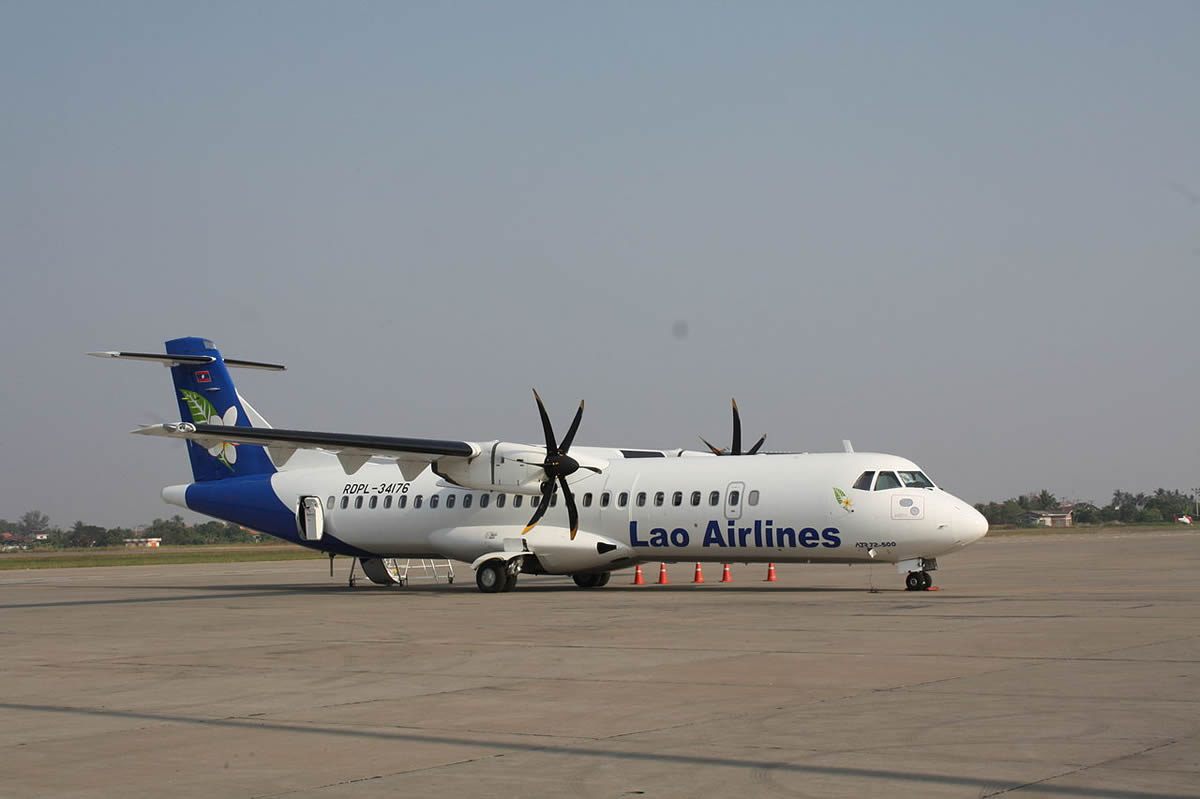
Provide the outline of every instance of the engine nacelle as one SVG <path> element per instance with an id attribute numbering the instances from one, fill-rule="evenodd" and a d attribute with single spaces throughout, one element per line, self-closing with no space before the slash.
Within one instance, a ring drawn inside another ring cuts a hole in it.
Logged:
<path id="1" fill-rule="evenodd" d="M 488 491 L 500 491 L 525 494 L 538 494 L 544 475 L 540 465 L 545 458 L 544 448 L 506 442 L 494 441 L 481 445 L 482 454 L 470 459 L 450 458 L 432 464 L 434 472 L 444 479 L 465 488 Z"/>
<path id="2" fill-rule="evenodd" d="M 508 442 L 494 441 L 480 445 L 481 454 L 471 459 L 449 458 L 432 464 L 434 472 L 444 479 L 464 488 L 487 491 L 495 491 L 533 495 L 539 494 L 545 474 L 541 467 L 546 455 L 544 447 Z M 581 464 L 602 468 L 606 463 L 590 458 L 577 458 Z M 572 482 L 591 474 L 584 469 L 567 479 Z"/>

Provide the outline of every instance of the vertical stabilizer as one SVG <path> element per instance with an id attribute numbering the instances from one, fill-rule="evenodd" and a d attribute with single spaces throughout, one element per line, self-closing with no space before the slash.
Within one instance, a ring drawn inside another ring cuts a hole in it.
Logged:
<path id="1" fill-rule="evenodd" d="M 263 420 L 256 412 L 248 412 L 237 392 L 220 352 L 206 339 L 188 337 L 166 341 L 166 352 L 171 355 L 206 356 L 214 360 L 204 363 L 178 363 L 170 367 L 181 418 L 185 422 L 232 426 L 250 427 Z M 262 446 L 216 442 L 207 447 L 189 440 L 187 446 L 195 481 L 202 482 L 256 474 L 270 474 L 276 471 Z"/>

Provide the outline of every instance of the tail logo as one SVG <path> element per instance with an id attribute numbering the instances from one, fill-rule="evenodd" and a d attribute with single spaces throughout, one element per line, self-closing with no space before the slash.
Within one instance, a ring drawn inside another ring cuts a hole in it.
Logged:
<path id="1" fill-rule="evenodd" d="M 181 395 L 189 410 L 195 423 L 202 424 L 236 426 L 238 418 L 238 411 L 236 405 L 231 405 L 222 417 L 208 399 L 196 392 L 181 388 Z M 219 442 L 207 449 L 208 453 L 216 458 L 232 471 L 237 459 L 236 445 L 230 442 Z"/>

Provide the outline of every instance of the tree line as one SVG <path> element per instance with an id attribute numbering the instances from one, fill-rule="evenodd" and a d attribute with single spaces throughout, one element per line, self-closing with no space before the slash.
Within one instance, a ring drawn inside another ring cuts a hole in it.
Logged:
<path id="1" fill-rule="evenodd" d="M 34 510 L 23 514 L 16 522 L 0 519 L 0 533 L 12 533 L 12 542 L 63 548 L 123 546 L 125 538 L 162 538 L 162 545 L 183 545 L 251 543 L 260 538 L 237 525 L 216 520 L 189 526 L 179 514 L 167 519 L 156 518 L 151 524 L 137 530 L 124 527 L 107 528 L 78 521 L 70 528 L 62 529 L 52 526 L 49 517 L 40 511 Z M 43 541 L 37 537 L 43 534 L 47 537 Z"/>
<path id="2" fill-rule="evenodd" d="M 1115 490 L 1111 502 L 1102 507 L 1086 501 L 1065 505 L 1047 489 L 999 502 L 980 503 L 975 506 L 987 519 L 990 525 L 1012 525 L 1033 524 L 1029 520 L 1031 511 L 1047 511 L 1072 510 L 1074 524 L 1096 524 L 1108 522 L 1135 523 L 1171 522 L 1180 517 L 1191 513 L 1195 506 L 1193 497 L 1180 491 L 1158 488 L 1152 494 L 1142 493 L 1135 494 L 1120 490 Z"/>

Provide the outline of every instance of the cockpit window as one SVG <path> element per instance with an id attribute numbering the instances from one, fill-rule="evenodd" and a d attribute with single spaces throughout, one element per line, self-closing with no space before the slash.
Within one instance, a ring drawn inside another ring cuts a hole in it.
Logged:
<path id="1" fill-rule="evenodd" d="M 930 480 L 921 472 L 917 471 L 902 471 L 898 473 L 905 487 L 914 488 L 933 488 L 934 486 Z"/>
<path id="2" fill-rule="evenodd" d="M 894 473 L 889 471 L 879 473 L 874 489 L 876 491 L 886 490 L 901 487 L 901 483 Z"/>
<path id="3" fill-rule="evenodd" d="M 870 490 L 872 481 L 876 472 L 872 471 L 866 471 L 856 480 L 852 487 L 856 489 L 865 490 Z"/>

